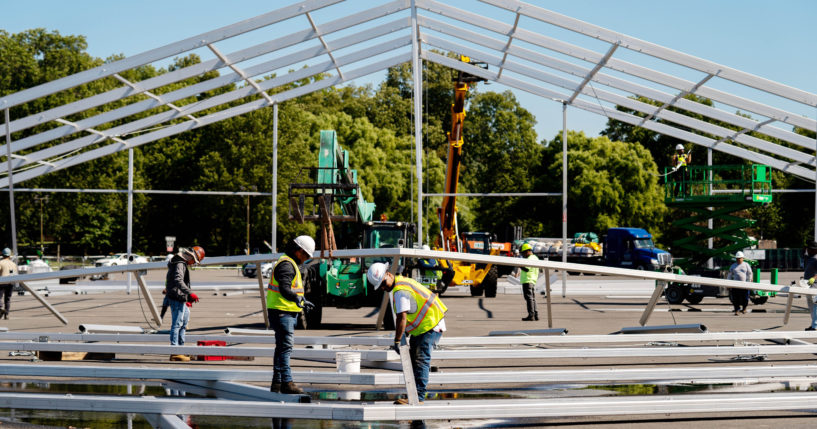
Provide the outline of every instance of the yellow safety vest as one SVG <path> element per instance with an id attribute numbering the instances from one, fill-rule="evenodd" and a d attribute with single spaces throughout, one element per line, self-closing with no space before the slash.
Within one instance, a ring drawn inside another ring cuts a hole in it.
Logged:
<path id="1" fill-rule="evenodd" d="M 673 155 L 673 164 L 675 168 L 679 168 L 687 166 L 689 162 L 689 155 L 687 154 L 677 154 L 677 153 Z"/>
<path id="2" fill-rule="evenodd" d="M 393 294 L 398 291 L 405 291 L 409 293 L 415 301 L 417 309 L 416 312 L 407 314 L 407 320 L 406 331 L 413 336 L 418 336 L 433 329 L 443 318 L 448 309 L 441 301 L 436 294 L 412 279 L 401 276 L 395 276 L 395 285 L 392 291 L 392 305 L 394 310 L 394 301 Z"/>
<path id="3" fill-rule="evenodd" d="M 530 283 L 535 285 L 538 278 L 539 269 L 535 267 L 528 267 L 528 272 L 521 271 L 520 278 L 520 283 L 525 284 Z M 538 257 L 532 253 L 526 260 L 534 260 L 538 261 Z"/>
<path id="4" fill-rule="evenodd" d="M 277 265 L 285 261 L 293 264 L 296 272 L 295 278 L 291 286 L 292 291 L 299 296 L 304 296 L 304 289 L 300 271 L 296 262 L 291 258 L 286 255 L 282 255 L 278 260 L 273 268 L 273 275 L 267 289 L 267 308 L 290 312 L 300 312 L 301 308 L 294 302 L 287 300 L 281 295 L 278 283 L 274 276 L 274 272 Z M 260 270 L 258 272 L 260 276 Z"/>

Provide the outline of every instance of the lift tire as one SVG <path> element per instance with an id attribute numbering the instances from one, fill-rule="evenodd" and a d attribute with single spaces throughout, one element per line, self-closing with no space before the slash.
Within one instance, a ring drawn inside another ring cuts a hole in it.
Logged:
<path id="1" fill-rule="evenodd" d="M 669 303 L 674 304 L 681 304 L 686 297 L 686 292 L 683 287 L 676 285 L 672 285 L 667 288 L 666 293 L 666 298 Z"/>
<path id="2" fill-rule="evenodd" d="M 486 275 L 483 280 L 482 284 L 484 292 L 486 298 L 495 298 L 497 293 L 497 284 L 498 272 L 496 266 L 492 266 L 492 267 Z"/>
<path id="3" fill-rule="evenodd" d="M 704 297 L 701 295 L 689 295 L 685 298 L 689 303 L 694 305 L 700 303 Z"/>
<path id="4" fill-rule="evenodd" d="M 751 296 L 750 299 L 753 304 L 757 305 L 761 305 L 765 304 L 768 300 L 769 296 Z"/>

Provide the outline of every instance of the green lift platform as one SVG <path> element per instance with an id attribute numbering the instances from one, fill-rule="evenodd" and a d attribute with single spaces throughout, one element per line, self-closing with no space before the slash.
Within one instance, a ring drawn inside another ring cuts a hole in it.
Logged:
<path id="1" fill-rule="evenodd" d="M 688 166 L 684 175 L 681 174 L 682 170 L 674 172 L 668 167 L 665 174 L 665 202 L 667 206 L 690 212 L 691 216 L 673 222 L 672 226 L 690 231 L 689 235 L 672 243 L 672 251 L 683 250 L 689 257 L 677 260 L 677 264 L 688 272 L 693 271 L 695 267 L 702 267 L 709 258 L 719 258 L 730 261 L 735 252 L 754 245 L 756 241 L 748 236 L 746 229 L 755 224 L 755 220 L 739 216 L 738 213 L 755 206 L 769 204 L 772 200 L 771 167 L 764 165 L 753 164 L 746 165 Z M 707 247 L 708 238 L 714 238 L 715 244 L 711 250 Z M 708 223 L 709 219 L 713 219 L 713 228 L 709 230 Z"/>

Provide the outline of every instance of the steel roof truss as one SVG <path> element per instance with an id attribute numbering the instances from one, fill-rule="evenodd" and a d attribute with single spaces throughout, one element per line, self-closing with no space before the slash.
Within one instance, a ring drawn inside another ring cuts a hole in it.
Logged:
<path id="1" fill-rule="evenodd" d="M 238 75 L 249 85 L 254 88 L 256 92 L 266 99 L 269 104 L 273 104 L 273 102 L 269 95 L 251 78 L 240 68 L 233 63 L 212 44 L 208 44 L 207 46 L 223 63 L 228 64 L 228 66 L 234 73 Z"/>
<path id="2" fill-rule="evenodd" d="M 750 118 L 725 111 L 686 99 L 680 98 L 672 103 L 677 107 L 687 110 L 744 128 L 748 128 L 811 150 L 814 146 L 814 140 L 802 135 L 771 126 L 764 125 L 756 129 L 757 121 Z M 501 50 L 502 41 L 470 31 L 427 17 L 420 17 L 420 21 L 430 29 L 480 45 L 490 49 Z M 521 47 L 513 46 L 508 53 L 519 58 L 579 77 L 587 76 L 589 69 Z M 673 101 L 673 95 L 603 73 L 598 73 L 592 77 L 592 81 L 637 95 L 641 95 L 665 103 Z M 682 91 L 687 93 L 694 92 L 700 88 L 699 82 Z M 616 59 L 611 57 L 607 64 L 608 68 Z"/>
<path id="3" fill-rule="evenodd" d="M 254 94 L 257 90 L 253 87 L 248 86 L 185 106 L 181 112 L 171 111 L 163 112 L 109 129 L 108 134 L 113 135 L 126 135 L 145 128 L 179 118 L 189 114 L 234 101 Z M 86 136 L 29 154 L 28 160 L 12 162 L 12 168 L 17 168 L 34 161 L 41 160 L 78 149 L 93 144 L 99 143 L 101 139 L 94 136 Z M 342 65 L 356 62 L 378 54 L 386 53 L 410 44 L 410 39 L 406 37 L 401 37 L 339 57 L 337 61 Z M 291 73 L 257 83 L 259 88 L 265 90 L 270 89 L 321 73 L 331 70 L 335 63 L 328 62 L 297 70 Z M 282 61 L 289 62 L 298 55 L 291 55 L 281 59 L 270 61 L 278 63 Z M 185 88 L 178 91 L 201 91 L 202 87 L 192 90 Z M 0 166 L 0 172 L 7 171 L 7 165 Z"/>
<path id="4" fill-rule="evenodd" d="M 134 83 L 126 79 L 118 74 L 114 74 L 113 77 L 140 93 L 159 102 L 159 103 L 179 112 L 181 112 L 180 108 L 172 103 L 164 101 L 161 97 L 147 90 L 144 90 Z M 188 116 L 191 120 L 196 120 L 196 118 L 192 116 Z M 79 130 L 74 122 L 73 126 Z M 60 121 L 57 118 L 56 121 Z M 94 131 L 88 130 L 92 132 Z"/>
<path id="5" fill-rule="evenodd" d="M 714 140 L 661 123 L 651 121 L 644 124 L 644 128 L 666 135 L 674 137 L 754 162 L 768 165 L 781 171 L 796 175 L 808 180 L 814 180 L 814 170 L 802 167 L 792 163 L 788 163 L 769 156 L 724 143 L 716 144 Z M 529 93 L 556 101 L 565 99 L 566 95 L 534 85 L 529 82 L 506 76 L 495 80 L 496 74 L 434 53 L 427 50 L 424 54 L 424 58 L 454 69 L 465 71 Z M 643 118 L 612 109 L 603 109 L 597 104 L 588 102 L 577 98 L 572 106 L 633 125 L 637 125 Z"/>
<path id="6" fill-rule="evenodd" d="M 503 57 L 500 63 L 499 70 L 496 78 L 501 78 L 505 61 L 508 55 L 508 51 L 510 48 L 516 31 L 518 27 L 519 20 L 521 15 L 518 12 L 515 16 L 514 24 L 512 28 L 508 35 L 508 39 L 506 44 L 502 50 L 503 54 Z"/>
<path id="7" fill-rule="evenodd" d="M 526 3 L 515 0 L 479 0 L 481 1 L 556 26 L 593 38 L 606 41 L 610 43 L 619 43 L 625 48 L 709 74 L 715 74 L 725 79 L 772 94 L 817 108 L 817 95 L 712 62 L 610 30 Z"/>
<path id="8" fill-rule="evenodd" d="M 607 62 L 612 56 L 618 47 L 618 44 L 613 44 L 609 49 L 605 55 L 593 68 L 584 78 L 567 101 L 567 104 L 571 104 L 582 91 L 585 87 L 591 80 Z"/>
<path id="9" fill-rule="evenodd" d="M 324 39 L 323 35 L 321 34 L 310 13 L 306 13 L 306 16 L 311 26 L 317 35 L 319 40 L 323 46 L 331 60 L 335 64 L 335 68 L 339 76 L 343 79 L 343 75 L 339 65 L 327 43 Z"/>
<path id="10" fill-rule="evenodd" d="M 679 100 L 686 97 L 688 95 L 692 94 L 696 91 L 713 77 L 716 75 L 709 74 L 697 83 L 689 90 L 682 91 L 675 96 L 672 100 L 666 102 L 661 106 L 659 107 L 658 111 L 664 110 L 664 109 L 673 105 Z M 654 117 L 654 114 L 650 114 L 643 119 L 642 123 L 646 122 Z"/>
<path id="11" fill-rule="evenodd" d="M 733 136 L 734 131 L 703 121 L 625 97 L 601 89 L 588 91 L 587 87 L 579 90 L 588 96 L 631 108 L 646 114 L 658 117 L 718 136 Z M 814 159 L 811 155 L 747 135 L 736 135 L 735 140 L 742 144 L 805 163 L 814 164 Z M 571 90 L 579 89 L 575 83 L 567 79 L 510 61 L 506 61 L 505 68 L 523 75 Z M 452 51 L 464 53 L 493 65 L 497 67 L 499 59 L 492 55 L 443 39 L 430 35 L 425 35 L 426 42 L 438 47 Z M 645 124 L 636 124 L 637 127 Z"/>
<path id="12" fill-rule="evenodd" d="M 91 150 L 61 161 L 54 167 L 38 167 L 27 170 L 13 176 L 16 183 L 54 171 L 60 170 L 121 151 L 132 147 L 136 147 L 159 139 L 204 126 L 226 119 L 253 111 L 267 106 L 266 100 L 256 100 L 247 103 L 201 117 L 198 123 L 186 122 L 169 126 L 150 133 L 141 135 L 127 140 L 127 145 L 119 144 L 113 144 Z M 306 94 L 340 84 L 345 82 L 339 77 L 325 79 L 273 95 L 273 103 L 279 103 Z M 360 68 L 344 74 L 348 81 L 409 61 L 411 53 L 407 52 Z M 9 186 L 9 180 L 7 177 L 0 179 L 0 188 Z M 286 76 L 295 75 L 297 71 Z M 371 50 L 367 49 L 364 53 Z"/>
<path id="13" fill-rule="evenodd" d="M 204 46 L 208 43 L 212 43 L 230 38 L 260 28 L 289 19 L 293 17 L 338 3 L 343 0 L 305 0 L 298 3 L 291 5 L 230 25 L 204 33 L 120 60 L 113 63 L 104 64 L 100 66 L 35 87 L 12 94 L 0 100 L 0 108 L 9 108 L 44 96 L 134 68 L 187 52 Z"/>
<path id="14" fill-rule="evenodd" d="M 695 92 L 700 96 L 732 106 L 745 111 L 776 119 L 787 124 L 817 131 L 817 121 L 812 119 L 791 113 L 781 109 L 769 106 L 722 91 L 706 87 L 702 87 Z M 433 0 L 418 0 L 417 6 L 434 13 L 504 35 L 510 30 L 511 26 L 503 22 L 451 7 Z M 540 33 L 518 28 L 514 38 L 579 59 L 593 63 L 599 62 L 603 55 L 594 51 L 549 37 Z M 645 67 L 615 58 L 611 58 L 607 64 L 608 68 L 624 73 L 683 91 L 690 91 L 696 83 Z"/>

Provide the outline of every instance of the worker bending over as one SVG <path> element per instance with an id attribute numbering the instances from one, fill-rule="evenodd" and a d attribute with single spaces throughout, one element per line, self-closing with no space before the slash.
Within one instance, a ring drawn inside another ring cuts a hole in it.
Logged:
<path id="1" fill-rule="evenodd" d="M 382 289 L 389 294 L 395 320 L 395 332 L 393 348 L 399 354 L 399 349 L 404 333 L 409 335 L 410 356 L 419 400 L 423 402 L 426 395 L 426 387 L 428 382 L 431 357 L 431 352 L 445 330 L 445 322 L 444 318 L 447 308 L 436 294 L 412 279 L 406 277 L 394 275 L 388 271 L 388 265 L 381 263 L 373 263 L 367 271 L 367 279 L 377 290 Z M 409 400 L 400 398 L 394 404 L 407 404 Z"/>
<path id="2" fill-rule="evenodd" d="M 315 306 L 304 298 L 304 286 L 299 266 L 312 257 L 315 250 L 315 241 L 309 236 L 303 235 L 295 238 L 287 247 L 285 252 L 277 261 L 273 269 L 273 275 L 267 290 L 267 309 L 269 322 L 275 334 L 276 347 L 274 352 L 273 375 L 270 391 L 278 393 L 295 394 L 302 394 L 305 392 L 293 382 L 290 366 L 290 357 L 294 343 L 294 332 L 298 316 L 302 309 L 308 311 Z"/>
<path id="3" fill-rule="evenodd" d="M 523 321 L 530 321 L 539 320 L 535 299 L 535 287 L 540 270 L 536 267 L 520 267 L 520 282 L 522 285 L 523 296 L 526 302 L 526 306 L 528 314 L 526 318 L 522 318 Z M 530 261 L 538 261 L 538 257 L 533 254 L 530 244 L 524 243 L 520 248 L 522 257 Z"/>

